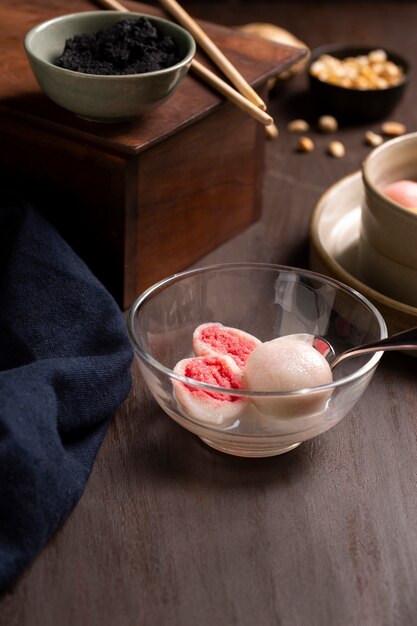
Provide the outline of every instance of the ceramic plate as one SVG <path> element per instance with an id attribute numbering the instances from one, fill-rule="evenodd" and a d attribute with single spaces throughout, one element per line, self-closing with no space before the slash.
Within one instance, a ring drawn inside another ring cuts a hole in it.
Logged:
<path id="1" fill-rule="evenodd" d="M 359 171 L 342 179 L 328 189 L 321 197 L 313 211 L 310 228 L 310 264 L 313 270 L 331 276 L 352 287 L 364 295 L 376 305 L 385 318 L 390 334 L 413 327 L 417 325 L 417 308 L 393 299 L 369 287 L 358 269 L 358 250 L 361 215 L 361 203 L 363 188 L 361 172 Z"/>

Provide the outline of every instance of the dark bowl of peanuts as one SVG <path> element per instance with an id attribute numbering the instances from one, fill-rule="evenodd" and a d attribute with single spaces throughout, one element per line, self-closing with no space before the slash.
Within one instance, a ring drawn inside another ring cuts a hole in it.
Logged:
<path id="1" fill-rule="evenodd" d="M 336 115 L 345 121 L 368 121 L 380 119 L 388 115 L 401 99 L 409 81 L 410 67 L 408 62 L 402 57 L 383 48 L 335 44 L 313 49 L 308 71 L 311 92 L 317 106 L 329 113 Z"/>

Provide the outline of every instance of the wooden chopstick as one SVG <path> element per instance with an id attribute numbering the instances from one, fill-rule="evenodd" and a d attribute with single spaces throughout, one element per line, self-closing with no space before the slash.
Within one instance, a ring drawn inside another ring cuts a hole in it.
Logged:
<path id="1" fill-rule="evenodd" d="M 194 59 L 191 64 L 191 68 L 198 76 L 202 78 L 214 89 L 222 94 L 239 108 L 249 114 L 255 119 L 266 126 L 273 124 L 273 118 L 268 114 L 237 91 L 213 72 Z M 97 3 L 105 8 L 126 12 L 130 12 L 127 8 L 116 0 L 96 0 Z"/>
<path id="2" fill-rule="evenodd" d="M 176 0 L 158 0 L 164 9 L 172 15 L 183 26 L 192 34 L 196 41 L 217 66 L 229 79 L 239 92 L 255 105 L 264 111 L 266 110 L 266 104 L 244 78 L 236 68 L 222 52 L 198 24 L 183 8 Z"/>
<path id="3" fill-rule="evenodd" d="M 123 12 L 129 12 L 129 9 L 120 3 L 116 0 L 98 0 L 98 3 L 102 5 L 102 6 L 106 8 Z"/>
<path id="4" fill-rule="evenodd" d="M 237 107 L 251 115 L 257 120 L 267 126 L 273 124 L 273 118 L 254 104 L 202 64 L 194 59 L 191 66 L 193 70 L 198 76 L 202 78 L 211 86 L 235 104 Z"/>

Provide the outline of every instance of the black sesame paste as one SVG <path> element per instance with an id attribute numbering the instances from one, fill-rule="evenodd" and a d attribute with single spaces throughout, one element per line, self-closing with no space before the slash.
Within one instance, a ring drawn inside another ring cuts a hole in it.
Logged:
<path id="1" fill-rule="evenodd" d="M 180 59 L 176 46 L 171 37 L 161 35 L 148 19 L 144 17 L 136 19 L 126 19 L 104 28 L 95 33 L 85 33 L 76 35 L 66 41 L 64 51 L 54 64 L 69 70 L 90 74 L 103 75 L 114 75 L 133 74 L 156 71 L 176 64 Z"/>

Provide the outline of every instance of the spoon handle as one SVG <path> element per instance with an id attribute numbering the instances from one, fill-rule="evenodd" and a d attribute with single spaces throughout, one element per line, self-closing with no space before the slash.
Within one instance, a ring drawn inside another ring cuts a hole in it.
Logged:
<path id="1" fill-rule="evenodd" d="M 362 345 L 346 351 L 335 358 L 331 365 L 331 369 L 346 359 L 371 353 L 380 351 L 407 350 L 417 350 L 417 327 L 392 335 L 384 339 Z"/>

